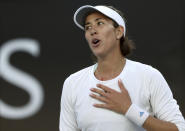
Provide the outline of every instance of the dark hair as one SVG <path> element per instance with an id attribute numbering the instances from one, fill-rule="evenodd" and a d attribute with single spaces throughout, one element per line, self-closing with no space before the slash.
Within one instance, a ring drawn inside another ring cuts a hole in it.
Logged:
<path id="1" fill-rule="evenodd" d="M 134 48 L 135 50 L 135 45 L 133 41 L 129 39 L 127 35 L 124 36 L 126 37 L 122 36 L 120 39 L 120 48 L 122 55 L 123 56 L 125 57 L 131 54 L 133 50 Z M 122 12 L 121 11 L 116 9 L 115 7 L 111 6 L 102 5 L 112 9 L 118 13 L 123 19 L 126 23 L 125 17 L 124 17 Z M 119 26 L 113 19 L 109 18 L 110 19 L 113 21 L 113 26 L 116 28 Z M 92 56 L 93 61 L 97 62 L 97 58 L 92 52 L 91 58 Z M 86 14 L 86 16 L 90 14 L 96 12 L 94 11 L 92 12 L 88 12 L 88 14 Z M 128 33 L 128 28 L 127 31 Z"/>
<path id="2" fill-rule="evenodd" d="M 127 35 L 125 37 L 123 36 L 121 37 L 120 42 L 120 49 L 123 56 L 127 56 L 132 53 L 133 49 L 135 49 L 135 45 L 133 41 L 129 39 Z M 112 9 L 118 13 L 123 19 L 126 23 L 126 21 L 125 18 L 123 14 L 120 10 L 118 10 L 112 6 L 105 6 L 111 8 Z M 112 20 L 114 22 L 114 26 L 116 29 L 119 25 L 113 20 Z M 128 29 L 127 30 L 128 32 Z"/>

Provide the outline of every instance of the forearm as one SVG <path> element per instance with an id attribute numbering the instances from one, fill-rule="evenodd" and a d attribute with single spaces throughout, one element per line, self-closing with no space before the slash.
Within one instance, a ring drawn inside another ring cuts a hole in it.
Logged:
<path id="1" fill-rule="evenodd" d="M 151 116 L 149 116 L 146 120 L 143 125 L 143 129 L 144 128 L 148 131 L 178 131 L 178 130 L 175 124 L 168 122 L 157 119 Z"/>
<path id="2" fill-rule="evenodd" d="M 148 131 L 178 131 L 178 129 L 175 124 L 174 124 L 170 122 L 165 121 L 154 118 L 156 117 L 150 116 L 147 112 L 136 105 L 134 104 L 132 104 L 127 111 L 125 115 L 127 118 L 139 126 L 143 126 L 143 128 L 144 128 Z"/>

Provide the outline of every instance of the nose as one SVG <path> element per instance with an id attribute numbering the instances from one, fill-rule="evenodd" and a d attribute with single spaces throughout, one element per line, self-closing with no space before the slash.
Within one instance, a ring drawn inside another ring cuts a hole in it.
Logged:
<path id="1" fill-rule="evenodd" d="M 92 28 L 90 33 L 92 37 L 94 34 L 97 34 L 97 31 L 93 28 Z"/>

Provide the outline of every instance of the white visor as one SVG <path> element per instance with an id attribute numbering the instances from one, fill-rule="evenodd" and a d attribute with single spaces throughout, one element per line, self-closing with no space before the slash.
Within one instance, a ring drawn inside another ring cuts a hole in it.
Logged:
<path id="1" fill-rule="evenodd" d="M 116 23 L 124 28 L 124 37 L 126 33 L 126 29 L 125 22 L 123 19 L 117 12 L 110 8 L 105 6 L 96 6 L 86 5 L 81 7 L 75 12 L 74 17 L 74 21 L 77 26 L 83 30 L 84 30 L 84 25 L 85 17 L 87 16 L 88 12 L 95 11 L 97 11 L 101 13 L 115 21 Z"/>

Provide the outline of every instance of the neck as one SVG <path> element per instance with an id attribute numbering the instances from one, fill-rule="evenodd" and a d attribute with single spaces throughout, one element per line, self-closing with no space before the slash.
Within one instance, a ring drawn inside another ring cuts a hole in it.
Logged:
<path id="1" fill-rule="evenodd" d="M 122 71 L 124 67 L 125 63 L 125 61 L 126 61 L 124 57 L 120 54 L 120 55 L 115 57 L 114 55 L 113 57 L 113 55 L 108 58 L 100 59 L 98 61 L 98 66 L 94 74 L 95 74 L 96 78 L 100 80 L 109 80 L 114 78 L 119 75 Z"/>

